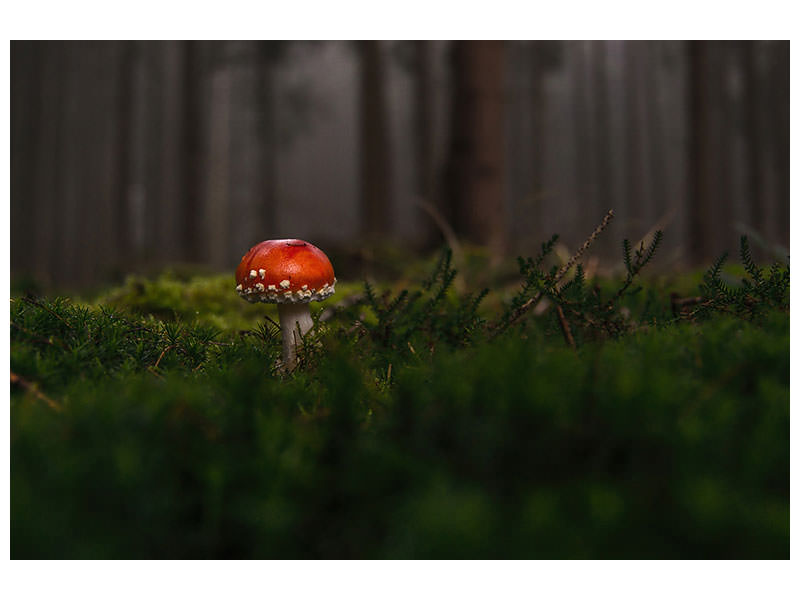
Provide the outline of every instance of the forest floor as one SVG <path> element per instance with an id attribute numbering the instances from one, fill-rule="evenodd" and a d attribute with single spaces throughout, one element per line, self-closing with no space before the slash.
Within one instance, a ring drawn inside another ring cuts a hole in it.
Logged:
<path id="1" fill-rule="evenodd" d="M 639 276 L 635 255 L 619 277 L 598 277 L 573 268 L 563 289 L 552 280 L 557 264 L 543 247 L 543 261 L 520 262 L 520 272 L 485 274 L 480 257 L 463 259 L 457 274 L 447 254 L 406 267 L 400 276 L 370 284 L 339 282 L 336 295 L 312 308 L 318 323 L 301 348 L 299 367 L 289 375 L 278 368 L 281 343 L 273 305 L 243 303 L 233 291 L 232 275 L 196 276 L 167 272 L 150 279 L 135 277 L 88 300 L 15 295 L 11 304 L 11 556 L 24 558 L 789 558 L 789 342 L 788 267 L 756 268 L 743 251 L 744 266 L 644 279 L 640 290 L 628 280 Z"/>

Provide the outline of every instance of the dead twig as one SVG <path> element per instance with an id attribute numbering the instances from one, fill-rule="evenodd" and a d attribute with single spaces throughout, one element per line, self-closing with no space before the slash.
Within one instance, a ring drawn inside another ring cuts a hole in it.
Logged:
<path id="1" fill-rule="evenodd" d="M 563 277 L 577 262 L 580 258 L 596 239 L 599 235 L 608 225 L 614 217 L 613 209 L 610 209 L 601 222 L 588 238 L 585 240 L 583 244 L 564 266 L 555 274 L 554 283 L 558 283 Z"/>
<path id="2" fill-rule="evenodd" d="M 571 331 L 569 324 L 565 316 L 564 312 L 562 308 L 559 304 L 556 304 L 555 307 L 559 320 L 563 335 L 568 346 L 576 350 L 576 345 L 573 337 Z"/>
<path id="3" fill-rule="evenodd" d="M 685 307 L 692 306 L 703 303 L 706 299 L 700 296 L 681 298 L 674 291 L 671 295 L 671 305 L 673 316 L 679 316 L 679 314 L 683 313 Z"/>
<path id="4" fill-rule="evenodd" d="M 151 366 L 148 366 L 146 369 L 159 379 L 164 380 L 164 377 L 156 370 Z"/>
<path id="5" fill-rule="evenodd" d="M 608 225 L 614 217 L 613 209 L 610 209 L 601 222 L 597 227 L 576 252 L 557 272 L 552 281 L 556 292 L 560 290 L 559 282 L 564 276 L 575 264 L 596 239 L 599 235 Z M 519 307 L 512 315 L 508 321 L 504 329 L 506 329 L 515 323 L 531 308 L 537 304 L 543 298 L 543 292 L 540 292 Z M 496 331 L 491 336 L 493 339 L 503 331 L 496 327 Z"/>
<path id="6" fill-rule="evenodd" d="M 40 390 L 38 384 L 23 377 L 11 371 L 10 374 L 10 380 L 11 384 L 15 384 L 20 386 L 36 398 L 41 401 L 53 410 L 60 412 L 63 408 L 61 405 L 50 398 Z"/>
<path id="7" fill-rule="evenodd" d="M 462 247 L 455 232 L 446 219 L 434 205 L 419 197 L 415 203 L 432 219 L 441 232 L 446 242 L 451 249 L 453 254 L 453 259 L 457 269 L 453 284 L 455 288 L 459 293 L 463 293 L 466 285 L 462 274 L 465 264 L 464 255 Z"/>
<path id="8" fill-rule="evenodd" d="M 161 361 L 167 352 L 175 348 L 177 346 L 173 345 L 169 345 L 162 351 L 153 367 L 153 369 L 158 369 L 158 367 Z"/>
<path id="9" fill-rule="evenodd" d="M 433 205 L 425 200 L 418 198 L 415 203 L 430 217 L 439 229 L 446 241 L 453 251 L 454 257 L 460 263 L 463 256 L 462 248 L 455 232 L 440 211 Z"/>

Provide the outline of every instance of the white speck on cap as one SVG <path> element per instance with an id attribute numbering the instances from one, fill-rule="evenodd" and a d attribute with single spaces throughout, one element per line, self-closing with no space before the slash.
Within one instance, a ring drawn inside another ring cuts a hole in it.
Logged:
<path id="1" fill-rule="evenodd" d="M 266 278 L 265 277 L 266 272 L 265 269 L 259 269 L 259 271 L 258 272 L 261 278 L 262 279 Z"/>
<path id="2" fill-rule="evenodd" d="M 236 291 L 240 291 L 239 292 L 243 289 L 241 284 L 238 284 L 236 287 Z"/>
<path id="3" fill-rule="evenodd" d="M 258 283 L 255 285 L 256 289 L 260 292 L 263 292 L 265 289 L 264 285 L 262 283 Z"/>
<path id="4" fill-rule="evenodd" d="M 257 272 L 255 270 L 251 270 L 249 274 L 250 279 L 251 278 L 255 278 L 257 276 Z"/>
<path id="5" fill-rule="evenodd" d="M 282 288 L 287 289 L 290 287 L 290 281 L 285 279 L 278 284 L 282 287 Z"/>
<path id="6" fill-rule="evenodd" d="M 277 289 L 275 285 L 274 284 L 270 284 L 267 289 L 271 291 L 277 291 Z"/>

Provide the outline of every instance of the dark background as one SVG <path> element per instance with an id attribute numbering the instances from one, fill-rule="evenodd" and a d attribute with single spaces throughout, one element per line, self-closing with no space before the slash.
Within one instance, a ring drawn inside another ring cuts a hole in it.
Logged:
<path id="1" fill-rule="evenodd" d="M 666 230 L 660 265 L 673 269 L 707 262 L 725 250 L 736 251 L 741 232 L 762 238 L 771 246 L 789 246 L 789 42 L 576 41 L 564 42 L 171 42 L 95 41 L 91 42 L 11 42 L 11 279 L 22 285 L 75 289 L 117 280 L 125 274 L 179 263 L 232 271 L 249 246 L 268 237 L 300 237 L 327 248 L 357 251 L 387 243 L 420 252 L 441 244 L 444 221 L 460 240 L 508 256 L 536 253 L 539 242 L 557 232 L 570 249 L 581 242 L 611 207 L 618 217 L 594 250 L 603 260 L 618 260 L 621 237 L 640 239 L 656 227 Z"/>

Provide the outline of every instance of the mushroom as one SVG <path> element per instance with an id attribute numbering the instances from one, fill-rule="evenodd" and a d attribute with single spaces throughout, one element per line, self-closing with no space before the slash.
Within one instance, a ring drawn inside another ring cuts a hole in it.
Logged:
<path id="1" fill-rule="evenodd" d="M 284 369 L 291 370 L 296 366 L 297 344 L 313 325 L 308 302 L 323 300 L 334 293 L 336 280 L 332 266 L 326 255 L 316 246 L 299 239 L 266 240 L 252 247 L 243 257 L 236 271 L 237 292 L 244 299 L 250 302 L 277 303 L 282 337 Z"/>

